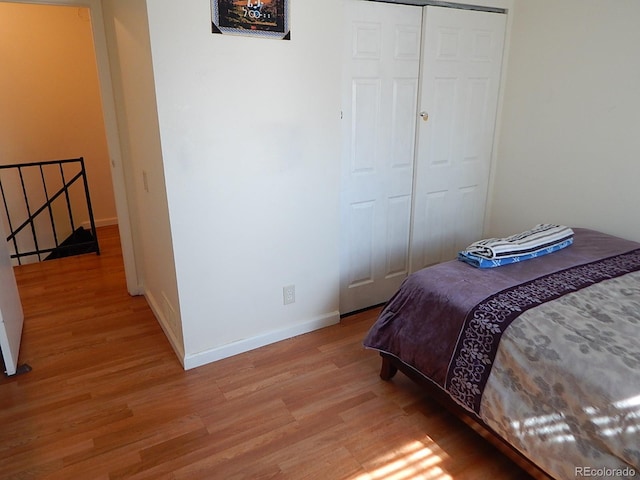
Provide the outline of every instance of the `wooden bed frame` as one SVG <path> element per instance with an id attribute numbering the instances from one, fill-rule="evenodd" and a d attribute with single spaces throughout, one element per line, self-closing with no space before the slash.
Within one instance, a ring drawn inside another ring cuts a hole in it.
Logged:
<path id="1" fill-rule="evenodd" d="M 430 381 L 414 369 L 393 356 L 381 352 L 382 362 L 380 376 L 381 380 L 390 381 L 398 370 L 422 387 L 437 401 L 481 436 L 488 441 L 531 476 L 539 480 L 552 480 L 552 477 L 507 442 L 481 420 L 473 416 L 466 410 L 454 401 L 436 384 Z"/>

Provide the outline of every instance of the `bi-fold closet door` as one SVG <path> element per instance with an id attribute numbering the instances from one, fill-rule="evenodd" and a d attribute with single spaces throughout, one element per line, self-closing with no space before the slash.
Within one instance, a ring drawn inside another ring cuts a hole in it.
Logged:
<path id="1" fill-rule="evenodd" d="M 423 7 L 356 0 L 345 0 L 343 71 L 343 128 L 341 210 L 341 313 L 346 313 L 387 301 L 409 273 L 439 262 L 455 258 L 455 252 L 482 234 L 496 118 L 506 20 L 505 14 L 431 6 Z"/>

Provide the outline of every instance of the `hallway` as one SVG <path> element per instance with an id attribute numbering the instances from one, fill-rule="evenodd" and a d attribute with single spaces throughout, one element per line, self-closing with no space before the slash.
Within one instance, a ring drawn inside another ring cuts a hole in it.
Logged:
<path id="1" fill-rule="evenodd" d="M 30 376 L 50 379 L 73 368 L 76 376 L 82 376 L 81 363 L 86 362 L 88 352 L 94 364 L 101 364 L 105 361 L 114 360 L 121 354 L 134 362 L 139 337 L 148 338 L 148 343 L 155 348 L 165 346 L 167 352 L 173 353 L 143 296 L 133 297 L 127 293 L 117 225 L 98 228 L 97 233 L 102 255 L 89 254 L 20 266 L 14 269 L 23 306 L 25 321 L 20 358 L 20 363 L 28 363 L 33 369 Z M 87 370 L 93 370 L 94 365 L 90 364 L 82 367 Z M 115 340 L 119 341 L 117 349 L 113 348 Z"/>

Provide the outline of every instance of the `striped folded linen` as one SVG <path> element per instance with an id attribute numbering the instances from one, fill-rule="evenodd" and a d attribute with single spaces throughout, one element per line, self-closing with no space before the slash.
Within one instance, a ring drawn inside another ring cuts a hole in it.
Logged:
<path id="1" fill-rule="evenodd" d="M 531 253 L 517 255 L 507 256 L 499 258 L 490 259 L 472 254 L 465 251 L 458 252 L 458 260 L 469 264 L 477 268 L 493 268 L 520 262 L 539 257 L 565 248 L 573 244 L 573 237 L 572 237 L 541 250 Z"/>
<path id="2" fill-rule="evenodd" d="M 551 224 L 539 224 L 531 229 L 509 237 L 503 238 L 493 238 L 481 240 L 474 242 L 461 252 L 467 254 L 491 260 L 541 253 L 550 248 L 563 243 L 573 238 L 574 233 L 572 229 L 566 226 Z"/>

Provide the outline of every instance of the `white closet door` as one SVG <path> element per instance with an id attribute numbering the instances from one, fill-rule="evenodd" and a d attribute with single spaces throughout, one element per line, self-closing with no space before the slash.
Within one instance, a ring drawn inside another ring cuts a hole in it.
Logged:
<path id="1" fill-rule="evenodd" d="M 411 272 L 430 265 L 455 258 L 456 252 L 482 236 L 496 117 L 506 23 L 506 15 L 502 14 L 429 6 L 424 9 L 424 20 L 420 97 L 420 112 L 428 115 L 428 121 L 418 120 L 418 135 L 414 197 L 414 215 L 411 244 Z"/>
<path id="2" fill-rule="evenodd" d="M 419 70 L 422 8 L 418 7 L 359 1 L 345 1 L 345 39 L 343 65 L 343 158 L 341 198 L 341 277 L 340 306 L 342 314 L 387 301 L 408 273 L 412 186 Z"/>

